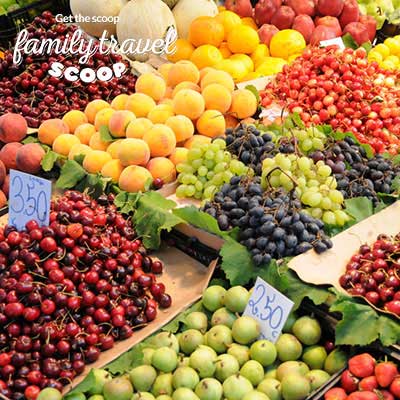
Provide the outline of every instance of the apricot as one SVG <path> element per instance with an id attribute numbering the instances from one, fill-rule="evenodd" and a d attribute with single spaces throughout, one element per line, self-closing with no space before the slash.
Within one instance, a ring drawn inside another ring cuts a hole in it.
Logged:
<path id="1" fill-rule="evenodd" d="M 158 71 L 167 83 L 168 80 L 168 77 L 170 70 L 173 65 L 172 63 L 164 63 L 158 69 Z"/>
<path id="2" fill-rule="evenodd" d="M 192 82 L 181 82 L 173 89 L 172 94 L 172 98 L 175 97 L 176 93 L 183 89 L 191 89 L 195 91 L 200 93 L 201 91 L 200 86 Z"/>
<path id="3" fill-rule="evenodd" d="M 175 166 L 181 163 L 183 163 L 187 161 L 187 155 L 189 150 L 187 148 L 183 147 L 176 147 L 176 148 L 173 152 L 169 157 L 169 159 L 173 162 Z"/>
<path id="4" fill-rule="evenodd" d="M 130 111 L 125 110 L 117 111 L 111 116 L 108 127 L 110 132 L 112 136 L 117 137 L 126 137 L 126 129 L 130 122 L 136 119 L 135 114 Z"/>
<path id="5" fill-rule="evenodd" d="M 154 109 L 150 111 L 147 117 L 153 124 L 161 124 L 165 123 L 168 118 L 174 115 L 173 108 L 174 107 L 168 104 L 159 104 L 161 105 L 157 105 Z"/>
<path id="6" fill-rule="evenodd" d="M 205 106 L 206 110 L 217 110 L 222 113 L 226 113 L 229 109 L 231 105 L 232 101 L 232 96 L 230 91 L 224 86 L 220 84 L 216 83 L 212 84 L 206 86 L 203 90 L 202 95 L 205 101 Z"/>
<path id="7" fill-rule="evenodd" d="M 104 108 L 97 113 L 95 119 L 94 124 L 96 131 L 99 131 L 102 126 L 106 126 L 108 127 L 110 120 L 113 114 L 117 111 L 111 108 Z"/>
<path id="8" fill-rule="evenodd" d="M 193 90 L 189 89 L 183 89 L 177 93 L 173 99 L 173 110 L 176 115 L 184 115 L 190 119 L 194 120 L 200 117 L 200 115 L 204 112 L 205 108 L 205 103 L 204 99 L 201 94 Z"/>
<path id="9" fill-rule="evenodd" d="M 124 168 L 119 159 L 114 159 L 110 161 L 109 161 L 103 166 L 101 170 L 101 174 L 102 176 L 111 178 L 113 183 L 118 183 L 119 178 Z"/>
<path id="10" fill-rule="evenodd" d="M 127 101 L 125 106 L 127 110 L 133 112 L 137 118 L 143 117 L 147 117 L 148 114 L 156 105 L 155 101 L 149 96 L 145 94 L 141 93 L 135 93 L 130 95 Z"/>
<path id="11" fill-rule="evenodd" d="M 16 154 L 16 168 L 21 171 L 27 173 L 34 174 L 38 173 L 41 169 L 41 162 L 44 156 L 45 156 L 45 152 L 41 145 L 37 143 L 29 143 L 19 148 Z"/>
<path id="12" fill-rule="evenodd" d="M 9 195 L 10 178 L 10 175 L 6 175 L 2 186 L 1 189 L 8 198 Z"/>
<path id="13" fill-rule="evenodd" d="M 118 159 L 118 153 L 121 143 L 123 140 L 124 139 L 119 139 L 109 144 L 106 150 L 112 157 L 114 159 Z"/>
<path id="14" fill-rule="evenodd" d="M 200 74 L 198 69 L 195 64 L 190 61 L 186 60 L 182 60 L 172 65 L 169 71 L 167 83 L 168 83 L 168 86 L 174 87 L 182 82 L 187 81 L 197 84 L 200 78 Z"/>
<path id="15" fill-rule="evenodd" d="M 228 114 L 227 114 L 224 116 L 226 124 L 226 128 L 234 128 L 238 125 L 239 121 L 239 120 L 232 115 Z"/>
<path id="16" fill-rule="evenodd" d="M 177 143 L 182 142 L 188 139 L 193 136 L 194 132 L 194 126 L 191 120 L 187 117 L 183 115 L 179 115 L 175 116 L 170 116 L 165 123 L 166 126 L 170 127 L 173 131 L 175 135 Z"/>
<path id="17" fill-rule="evenodd" d="M 224 135 L 225 133 L 226 125 L 224 117 L 220 111 L 214 110 L 206 110 L 196 122 L 196 126 L 198 133 L 213 138 Z"/>
<path id="18" fill-rule="evenodd" d="M 144 191 L 145 187 L 149 180 L 153 180 L 151 173 L 145 168 L 140 166 L 133 165 L 125 168 L 122 172 L 119 178 L 119 187 L 123 190 L 129 192 L 135 192 Z"/>
<path id="19" fill-rule="evenodd" d="M 123 139 L 119 146 L 117 153 L 118 157 L 121 162 L 123 166 L 138 165 L 146 165 L 150 158 L 150 149 L 148 145 L 144 140 L 132 138 L 127 139 Z"/>
<path id="20" fill-rule="evenodd" d="M 144 134 L 143 139 L 148 145 L 150 149 L 151 157 L 164 157 L 168 156 L 172 153 L 176 146 L 176 140 L 174 132 L 171 128 L 165 125 L 161 124 L 155 124 L 151 129 Z"/>
<path id="21" fill-rule="evenodd" d="M 189 139 L 184 143 L 184 147 L 190 150 L 191 148 L 196 147 L 197 147 L 203 144 L 207 144 L 211 143 L 211 138 L 209 137 L 198 134 L 195 135 Z"/>
<path id="22" fill-rule="evenodd" d="M 0 159 L 4 164 L 7 170 L 7 171 L 11 169 L 16 169 L 16 155 L 19 148 L 23 146 L 23 144 L 19 142 L 11 142 L 6 144 L 1 148 L 0 153 Z"/>
<path id="23" fill-rule="evenodd" d="M 7 198 L 8 194 L 7 192 L 7 196 L 3 190 L 0 190 L 0 208 L 2 208 L 6 206 L 7 204 Z"/>
<path id="24" fill-rule="evenodd" d="M 232 97 L 232 103 L 230 108 L 230 112 L 238 119 L 242 119 L 253 116 L 257 110 L 257 100 L 254 94 L 250 91 L 246 89 L 238 89 L 233 92 Z"/>
<path id="25" fill-rule="evenodd" d="M 173 95 L 173 89 L 171 87 L 167 87 L 166 90 L 165 94 L 163 99 L 159 100 L 157 104 L 161 104 L 165 102 L 165 100 L 169 100 L 172 99 Z"/>
<path id="26" fill-rule="evenodd" d="M 96 131 L 95 126 L 89 123 L 85 123 L 77 127 L 74 134 L 79 139 L 82 144 L 88 145 L 90 141 L 91 138 Z"/>
<path id="27" fill-rule="evenodd" d="M 69 127 L 65 122 L 60 119 L 50 119 L 43 122 L 40 126 L 38 130 L 38 138 L 40 142 L 47 145 L 52 146 L 54 141 L 59 135 L 69 133 Z"/>
<path id="28" fill-rule="evenodd" d="M 71 110 L 64 115 L 62 119 L 68 126 L 69 128 L 69 132 L 73 135 L 78 126 L 88 123 L 88 119 L 86 115 L 82 111 L 76 110 Z"/>
<path id="29" fill-rule="evenodd" d="M 172 98 L 166 98 L 162 99 L 162 100 L 158 102 L 158 105 L 166 104 L 172 106 L 173 106 L 173 102 Z M 172 88 L 171 90 L 171 97 L 172 95 Z"/>
<path id="30" fill-rule="evenodd" d="M 169 183 L 175 181 L 176 177 L 176 170 L 175 166 L 173 162 L 167 158 L 163 157 L 155 157 L 149 161 L 146 167 L 150 172 L 154 180 L 155 179 L 161 179 L 165 183 Z"/>
<path id="31" fill-rule="evenodd" d="M 69 153 L 72 147 L 76 144 L 80 144 L 79 138 L 74 135 L 70 134 L 63 134 L 59 136 L 58 136 L 53 143 L 52 147 L 53 151 L 64 156 L 68 156 Z"/>
<path id="32" fill-rule="evenodd" d="M 6 176 L 7 176 L 7 171 L 4 163 L 0 160 L 0 185 L 2 185 L 4 181 Z"/>
<path id="33" fill-rule="evenodd" d="M 202 80 L 206 74 L 212 71 L 218 71 L 215 68 L 211 67 L 205 67 L 200 70 L 200 81 L 202 81 Z"/>
<path id="34" fill-rule="evenodd" d="M 12 113 L 8 113 L 0 116 L 0 141 L 6 143 L 15 142 L 19 142 L 26 137 L 27 133 L 28 127 L 27 123 L 24 117 L 19 114 Z"/>
<path id="35" fill-rule="evenodd" d="M 109 142 L 106 142 L 101 139 L 101 137 L 100 132 L 95 132 L 90 139 L 89 144 L 90 147 L 94 150 L 106 151 L 109 145 Z"/>
<path id="36" fill-rule="evenodd" d="M 111 105 L 105 101 L 100 99 L 96 99 L 87 104 L 87 105 L 84 111 L 89 123 L 93 124 L 95 122 L 95 118 L 98 112 L 103 109 L 106 108 L 111 108 Z"/>
<path id="37" fill-rule="evenodd" d="M 167 88 L 166 83 L 162 76 L 160 76 L 152 72 L 146 72 L 138 77 L 135 85 L 135 89 L 136 93 L 142 93 L 150 96 L 153 100 L 158 101 L 162 99 L 165 95 L 166 89 Z"/>
<path id="38" fill-rule="evenodd" d="M 74 160 L 76 156 L 82 155 L 86 156 L 92 149 L 88 146 L 84 144 L 80 144 L 80 143 L 72 146 L 70 151 L 68 154 L 68 159 L 70 160 Z"/>
<path id="39" fill-rule="evenodd" d="M 129 95 L 127 94 L 120 94 L 113 99 L 111 103 L 111 107 L 116 110 L 125 110 L 126 103 L 129 97 Z"/>
<path id="40" fill-rule="evenodd" d="M 232 77 L 226 71 L 218 70 L 213 70 L 205 74 L 201 81 L 200 85 L 202 90 L 207 86 L 211 84 L 217 83 L 222 85 L 226 87 L 230 92 L 233 92 L 235 87 L 234 81 Z"/>
<path id="41" fill-rule="evenodd" d="M 153 122 L 151 121 L 147 118 L 138 118 L 132 121 L 131 121 L 126 130 L 126 137 L 129 138 L 135 138 L 142 139 L 144 134 L 153 126 Z"/>
<path id="42" fill-rule="evenodd" d="M 111 155 L 107 152 L 99 150 L 93 150 L 87 154 L 86 155 L 83 161 L 83 167 L 88 173 L 95 174 L 100 172 L 103 167 L 107 162 L 112 160 Z"/>

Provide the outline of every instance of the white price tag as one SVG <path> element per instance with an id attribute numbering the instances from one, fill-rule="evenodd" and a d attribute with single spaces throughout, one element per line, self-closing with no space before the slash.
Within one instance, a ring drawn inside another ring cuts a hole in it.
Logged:
<path id="1" fill-rule="evenodd" d="M 341 37 L 336 37 L 336 38 L 320 41 L 320 46 L 322 47 L 326 47 L 332 45 L 336 45 L 340 48 L 338 49 L 345 49 L 345 46 L 343 41 Z"/>
<path id="2" fill-rule="evenodd" d="M 294 304 L 292 301 L 285 296 L 258 276 L 254 288 L 243 315 L 249 316 L 259 321 L 261 328 L 261 332 L 260 339 L 266 339 L 274 343 L 276 342 L 280 335 L 283 327 Z"/>

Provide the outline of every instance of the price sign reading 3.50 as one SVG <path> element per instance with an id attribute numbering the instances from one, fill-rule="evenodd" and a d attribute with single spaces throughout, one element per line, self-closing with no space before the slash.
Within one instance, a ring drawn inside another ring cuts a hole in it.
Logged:
<path id="1" fill-rule="evenodd" d="M 244 315 L 250 316 L 259 321 L 261 328 L 261 333 L 260 338 L 269 340 L 274 343 L 277 341 L 294 303 L 289 299 L 262 279 L 261 278 L 257 278 L 253 291 L 245 310 Z"/>
<path id="2" fill-rule="evenodd" d="M 51 181 L 14 170 L 10 170 L 10 183 L 9 206 L 9 224 L 20 230 L 24 229 L 27 221 L 36 220 L 41 227 L 49 224 L 50 205 L 51 195 Z"/>

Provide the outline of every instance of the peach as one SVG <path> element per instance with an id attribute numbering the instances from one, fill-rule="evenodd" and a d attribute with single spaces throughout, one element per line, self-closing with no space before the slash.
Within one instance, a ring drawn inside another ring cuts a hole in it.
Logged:
<path id="1" fill-rule="evenodd" d="M 139 166 L 133 165 L 125 168 L 120 175 L 118 183 L 120 188 L 125 191 L 130 192 L 135 192 L 144 191 L 147 183 L 153 180 L 151 173 L 145 168 Z"/>
<path id="2" fill-rule="evenodd" d="M 183 163 L 187 161 L 187 155 L 189 150 L 187 148 L 183 147 L 176 147 L 176 148 L 173 152 L 169 157 L 169 159 L 173 162 L 175 166 L 181 163 Z"/>
<path id="3" fill-rule="evenodd" d="M 233 92 L 235 88 L 235 84 L 230 74 L 224 71 L 218 70 L 214 70 L 207 72 L 204 76 L 201 81 L 201 90 L 204 90 L 204 88 L 211 84 L 217 83 L 222 85 L 226 87 L 230 92 Z"/>
<path id="4" fill-rule="evenodd" d="M 7 170 L 7 171 L 11 169 L 16 169 L 16 155 L 19 148 L 23 146 L 23 144 L 18 142 L 10 142 L 3 146 L 0 151 L 0 159 L 4 164 Z"/>
<path id="5" fill-rule="evenodd" d="M 158 101 L 158 105 L 166 104 L 172 106 L 173 106 L 173 102 L 172 98 L 166 98 L 162 99 L 159 103 Z M 171 95 L 172 97 L 172 92 Z"/>
<path id="6" fill-rule="evenodd" d="M 163 63 L 158 69 L 158 71 L 164 79 L 166 82 L 168 79 L 169 72 L 173 65 L 172 63 Z"/>
<path id="7" fill-rule="evenodd" d="M 62 134 L 69 133 L 69 127 L 65 122 L 60 119 L 50 119 L 43 122 L 40 126 L 38 130 L 38 138 L 41 143 L 51 146 L 57 137 Z"/>
<path id="8" fill-rule="evenodd" d="M 95 122 L 95 118 L 98 112 L 103 109 L 106 108 L 110 108 L 111 106 L 110 104 L 105 101 L 100 99 L 96 99 L 87 104 L 86 108 L 85 108 L 84 112 L 89 122 L 92 124 Z"/>
<path id="9" fill-rule="evenodd" d="M 152 72 L 146 72 L 139 76 L 137 80 L 135 85 L 135 89 L 136 93 L 142 93 L 147 95 L 157 102 L 162 99 L 165 95 L 166 89 L 166 85 L 165 81 L 162 76 L 160 76 Z"/>
<path id="10" fill-rule="evenodd" d="M 53 151 L 64 156 L 68 156 L 69 153 L 72 147 L 76 144 L 80 144 L 79 138 L 74 135 L 70 134 L 63 134 L 59 136 L 58 136 L 53 143 L 52 147 Z"/>
<path id="11" fill-rule="evenodd" d="M 164 184 L 173 182 L 176 178 L 176 170 L 175 166 L 173 162 L 167 158 L 163 157 L 155 157 L 149 161 L 146 167 L 149 171 L 154 179 L 161 179 Z"/>
<path id="12" fill-rule="evenodd" d="M 91 138 L 96 131 L 95 126 L 89 123 L 85 123 L 77 127 L 74 134 L 79 139 L 82 144 L 88 145 L 90 141 Z"/>
<path id="13" fill-rule="evenodd" d="M 133 112 L 137 118 L 143 117 L 147 117 L 148 114 L 156 105 L 155 101 L 149 96 L 145 94 L 141 93 L 135 93 L 130 95 L 127 101 L 125 106 L 127 110 Z"/>
<path id="14" fill-rule="evenodd" d="M 246 89 L 238 89 L 233 92 L 232 98 L 232 102 L 231 106 L 230 111 L 236 118 L 241 119 L 253 116 L 257 110 L 257 106 L 258 106 L 256 98 L 252 92 Z"/>
<path id="15" fill-rule="evenodd" d="M 176 146 L 176 138 L 173 130 L 169 127 L 165 125 L 161 124 L 155 124 L 151 129 L 144 134 L 143 139 L 148 145 L 150 149 L 151 157 L 164 157 L 168 156 L 172 153 Z"/>
<path id="16" fill-rule="evenodd" d="M 275 25 L 268 24 L 264 24 L 258 29 L 258 33 L 260 40 L 260 42 L 268 46 L 269 46 L 270 42 L 272 38 L 279 30 Z"/>
<path id="17" fill-rule="evenodd" d="M 4 181 L 6 176 L 7 176 L 7 171 L 5 165 L 1 160 L 0 163 L 0 185 L 2 185 Z"/>
<path id="18" fill-rule="evenodd" d="M 93 174 L 100 173 L 102 168 L 107 162 L 112 160 L 111 155 L 108 153 L 104 151 L 97 150 L 93 150 L 87 154 L 86 155 L 83 161 L 83 168 L 89 173 Z"/>
<path id="19" fill-rule="evenodd" d="M 7 197 L 5 196 L 8 196 L 8 188 L 7 190 L 7 194 L 2 190 L 0 190 L 0 208 L 2 208 L 6 206 L 7 204 Z"/>
<path id="20" fill-rule="evenodd" d="M 199 134 L 213 138 L 220 136 L 224 136 L 226 127 L 225 119 L 221 112 L 216 110 L 206 110 L 202 115 L 196 122 L 196 127 Z"/>
<path id="21" fill-rule="evenodd" d="M 271 24 L 276 26 L 279 30 L 290 29 L 293 23 L 294 19 L 296 15 L 294 11 L 291 7 L 285 6 L 281 6 L 276 12 L 273 16 L 271 20 Z"/>
<path id="22" fill-rule="evenodd" d="M 303 15 L 297 15 L 295 19 L 293 24 L 292 29 L 296 30 L 302 34 L 307 44 L 309 42 L 312 34 L 315 28 L 314 22 L 310 16 L 305 14 Z"/>
<path id="23" fill-rule="evenodd" d="M 184 147 L 190 150 L 191 148 L 196 147 L 197 147 L 203 144 L 207 144 L 211 143 L 211 138 L 209 137 L 198 134 L 195 135 L 189 139 L 184 143 Z"/>
<path id="24" fill-rule="evenodd" d="M 68 154 L 68 159 L 70 160 L 74 160 L 76 156 L 82 155 L 86 156 L 92 149 L 88 146 L 84 144 L 80 144 L 80 143 L 72 146 L 70 151 Z"/>
<path id="25" fill-rule="evenodd" d="M 342 12 L 340 15 L 339 20 L 342 29 L 344 29 L 346 25 L 352 22 L 358 22 L 359 20 L 360 14 L 357 0 L 344 0 L 344 4 Z"/>
<path id="26" fill-rule="evenodd" d="M 121 94 L 117 96 L 112 100 L 111 105 L 112 108 L 118 111 L 121 110 L 125 110 L 126 103 L 129 97 L 129 95 L 127 94 Z"/>
<path id="27" fill-rule="evenodd" d="M 343 9 L 344 5 L 344 0 L 319 0 L 317 6 L 318 12 L 322 15 L 337 17 L 340 15 Z"/>
<path id="28" fill-rule="evenodd" d="M 94 124 L 96 131 L 99 131 L 102 126 L 106 126 L 108 127 L 110 120 L 113 114 L 117 111 L 111 108 L 104 108 L 97 113 L 95 119 Z"/>
<path id="29" fill-rule="evenodd" d="M 100 132 L 95 132 L 90 139 L 89 144 L 90 147 L 94 150 L 106 151 L 109 145 L 109 142 L 106 142 L 101 139 L 101 137 Z"/>
<path id="30" fill-rule="evenodd" d="M 233 115 L 228 114 L 226 115 L 225 116 L 226 128 L 234 128 L 238 125 L 239 121 L 238 119 L 233 116 Z"/>
<path id="31" fill-rule="evenodd" d="M 170 117 L 174 115 L 173 107 L 171 105 L 167 104 L 160 104 L 155 107 L 151 110 L 147 116 L 148 119 L 154 124 L 163 124 Z"/>
<path id="32" fill-rule="evenodd" d="M 117 154 L 119 159 L 123 166 L 138 165 L 146 165 L 150 158 L 150 149 L 148 145 L 144 140 L 132 138 L 127 139 L 123 139 L 120 144 Z"/>
<path id="33" fill-rule="evenodd" d="M 205 106 L 206 110 L 217 110 L 222 113 L 226 113 L 229 109 L 231 105 L 232 99 L 232 95 L 230 91 L 224 86 L 216 83 L 206 86 L 202 92 L 203 97 L 205 101 Z"/>
<path id="34" fill-rule="evenodd" d="M 27 133 L 28 127 L 27 123 L 24 117 L 18 114 L 12 113 L 8 113 L 0 116 L 0 141 L 6 143 L 15 142 L 19 142 L 26 137 Z"/>
<path id="35" fill-rule="evenodd" d="M 168 86 L 174 87 L 182 82 L 187 81 L 197 84 L 200 78 L 200 74 L 198 69 L 195 64 L 190 61 L 186 60 L 182 60 L 177 62 L 178 63 L 173 64 L 169 71 L 168 78 Z"/>
<path id="36" fill-rule="evenodd" d="M 131 121 L 126 130 L 126 137 L 129 138 L 135 138 L 142 139 L 144 134 L 153 126 L 153 122 L 151 121 L 147 118 L 138 118 L 132 121 Z"/>
<path id="37" fill-rule="evenodd" d="M 1 189 L 8 198 L 9 195 L 9 190 L 10 180 L 10 176 L 8 175 L 6 175 L 3 185 L 2 185 Z"/>
<path id="38" fill-rule="evenodd" d="M 68 126 L 69 128 L 69 132 L 73 135 L 78 126 L 88 123 L 88 119 L 86 115 L 82 111 L 76 110 L 71 110 L 64 115 L 62 119 Z"/>
<path id="39" fill-rule="evenodd" d="M 200 93 L 201 91 L 200 86 L 192 82 L 181 82 L 173 89 L 171 98 L 173 98 L 176 94 L 178 92 L 183 89 L 191 89 L 196 91 Z"/>
<path id="40" fill-rule="evenodd" d="M 41 162 L 44 156 L 45 156 L 45 152 L 41 145 L 37 143 L 31 143 L 24 145 L 18 149 L 16 156 L 16 166 L 18 170 L 28 173 L 33 174 L 37 174 L 41 169 Z"/>
<path id="41" fill-rule="evenodd" d="M 136 119 L 136 117 L 134 113 L 130 111 L 124 110 L 119 110 L 114 113 L 110 118 L 108 127 L 110 132 L 112 136 L 117 137 L 126 137 L 126 129 L 130 122 Z"/>
<path id="42" fill-rule="evenodd" d="M 112 144 L 109 144 L 106 150 L 112 157 L 114 159 L 118 159 L 118 153 L 120 146 L 123 141 L 123 139 L 119 139 L 117 140 L 110 143 Z"/>
<path id="43" fill-rule="evenodd" d="M 191 120 L 187 117 L 182 115 L 172 116 L 165 121 L 166 126 L 170 127 L 173 131 L 175 135 L 177 143 L 182 142 L 190 138 L 194 133 L 194 126 Z"/>
<path id="44" fill-rule="evenodd" d="M 110 161 L 109 161 L 103 166 L 101 170 L 101 174 L 102 176 L 111 178 L 111 179 L 113 183 L 117 183 L 124 168 L 119 159 L 114 159 Z"/>
<path id="45" fill-rule="evenodd" d="M 176 115 L 184 115 L 193 120 L 198 119 L 205 109 L 205 103 L 204 99 L 201 94 L 193 90 L 189 89 L 183 89 L 176 94 L 173 100 L 173 110 Z"/>
<path id="46" fill-rule="evenodd" d="M 200 82 L 202 81 L 206 74 L 208 74 L 210 72 L 215 71 L 213 72 L 218 71 L 215 68 L 211 67 L 204 67 L 206 68 L 202 68 L 199 72 L 200 72 Z M 223 42 L 225 43 L 224 46 L 226 45 L 227 47 L 227 42 Z M 232 54 L 231 52 L 230 56 Z"/>

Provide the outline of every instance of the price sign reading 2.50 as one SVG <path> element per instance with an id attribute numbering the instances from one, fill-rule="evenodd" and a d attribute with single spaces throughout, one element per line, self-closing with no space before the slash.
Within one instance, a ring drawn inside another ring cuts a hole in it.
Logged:
<path id="1" fill-rule="evenodd" d="M 51 181 L 28 174 L 14 170 L 10 170 L 10 177 L 9 212 L 9 224 L 20 230 L 24 229 L 27 221 L 36 220 L 42 226 L 48 225 L 49 221 L 51 192 Z"/>
<path id="2" fill-rule="evenodd" d="M 250 316 L 259 321 L 261 328 L 261 333 L 260 338 L 269 340 L 274 343 L 276 342 L 279 336 L 291 310 L 293 306 L 293 302 L 262 279 L 261 278 L 257 278 L 252 294 L 244 311 L 244 315 Z"/>

